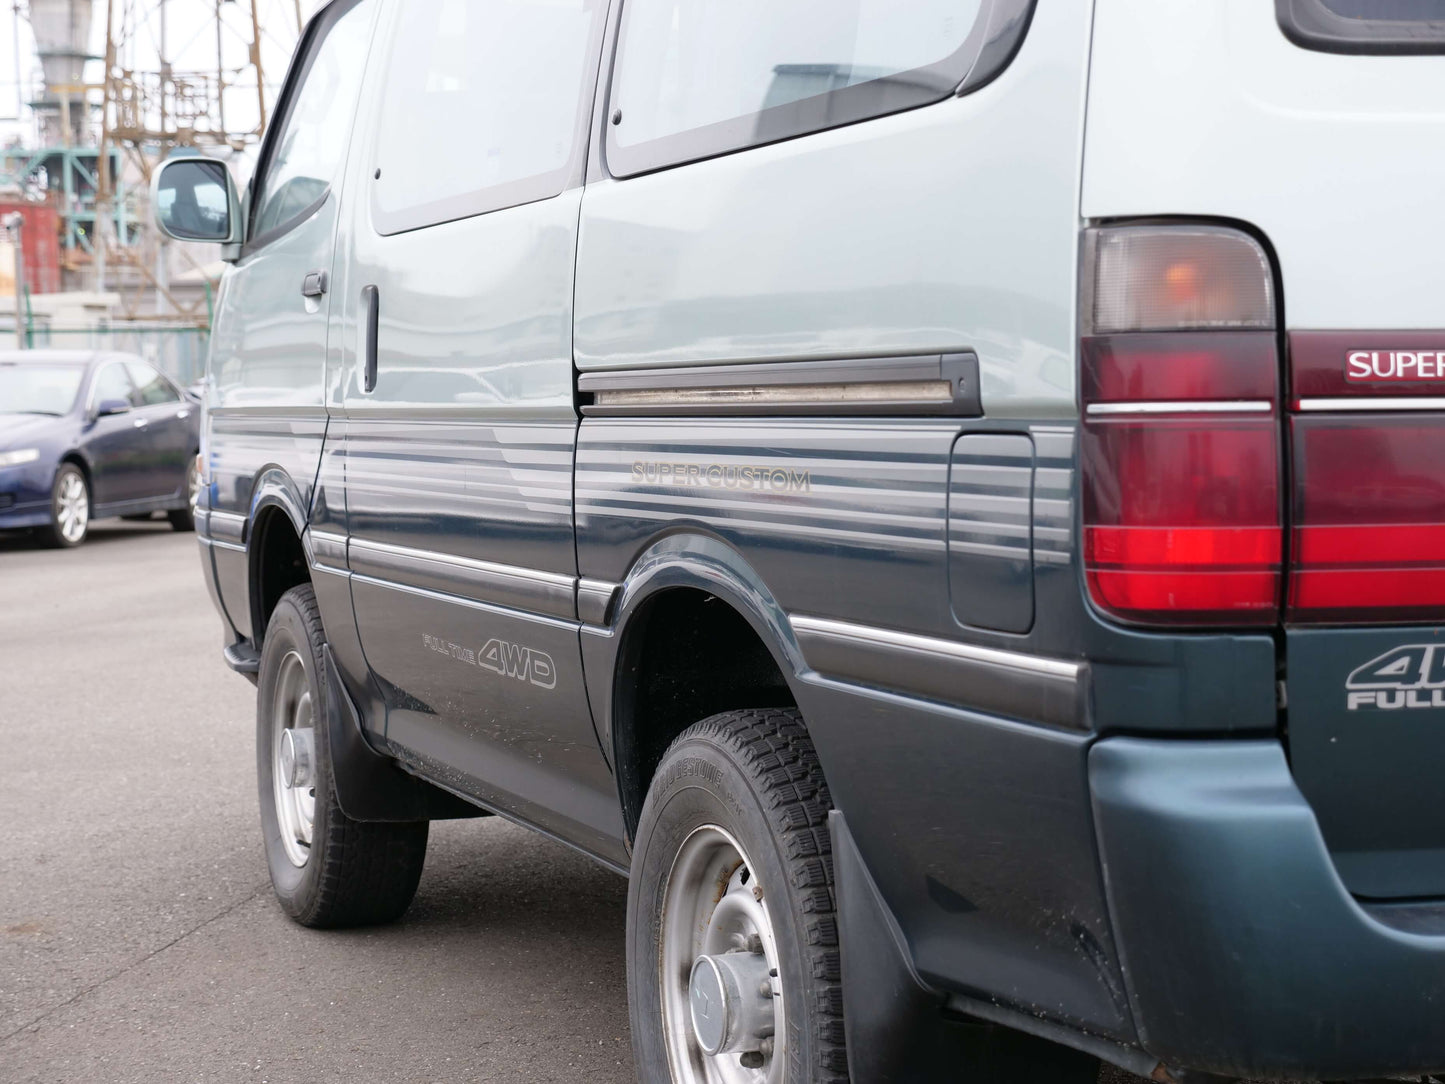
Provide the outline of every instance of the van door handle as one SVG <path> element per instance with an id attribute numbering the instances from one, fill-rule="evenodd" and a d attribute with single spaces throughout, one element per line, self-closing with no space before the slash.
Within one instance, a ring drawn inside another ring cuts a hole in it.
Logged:
<path id="1" fill-rule="evenodd" d="M 304 278 L 301 290 L 302 296 L 308 298 L 319 298 L 327 292 L 329 284 L 329 274 L 325 269 L 309 272 Z"/>
<path id="2" fill-rule="evenodd" d="M 362 390 L 368 393 L 374 391 L 377 383 L 378 369 L 379 294 L 378 286 L 368 285 L 362 289 L 362 296 L 365 322 L 363 351 L 364 359 Z"/>

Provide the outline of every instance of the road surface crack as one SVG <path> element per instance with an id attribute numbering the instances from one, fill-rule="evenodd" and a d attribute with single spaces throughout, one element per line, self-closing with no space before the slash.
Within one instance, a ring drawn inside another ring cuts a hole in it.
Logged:
<path id="1" fill-rule="evenodd" d="M 0 1044 L 4 1044 L 21 1033 L 34 1027 L 59 1011 L 75 1003 L 118 978 L 140 967 L 199 931 L 230 914 L 255 898 L 271 886 L 268 880 L 259 885 L 244 897 L 182 932 L 169 941 L 80 990 L 69 998 L 49 1008 L 0 1037 Z"/>

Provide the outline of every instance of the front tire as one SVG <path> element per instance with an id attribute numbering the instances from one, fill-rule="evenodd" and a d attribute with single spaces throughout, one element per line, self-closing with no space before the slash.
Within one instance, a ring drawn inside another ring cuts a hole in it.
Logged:
<path id="1" fill-rule="evenodd" d="M 52 486 L 51 509 L 51 522 L 41 530 L 42 539 L 49 545 L 58 548 L 73 548 L 82 544 L 88 535 L 91 507 L 89 488 L 83 472 L 74 463 L 64 462 L 58 469 Z"/>
<path id="2" fill-rule="evenodd" d="M 308 584 L 289 589 L 278 602 L 266 630 L 258 681 L 257 736 L 258 789 L 267 860 L 276 897 L 289 917 L 308 927 L 331 928 L 390 922 L 400 917 L 410 904 L 422 873 L 429 823 L 363 823 L 347 817 L 337 802 L 326 725 L 330 688 L 323 676 L 324 634 L 312 587 Z"/>
<path id="3" fill-rule="evenodd" d="M 831 801 L 816 754 L 796 709 L 732 711 L 706 719 L 683 732 L 661 760 L 642 811 L 634 849 L 628 901 L 627 953 L 629 1005 L 638 1079 L 654 1084 L 847 1084 L 847 1069 L 828 815 Z"/>

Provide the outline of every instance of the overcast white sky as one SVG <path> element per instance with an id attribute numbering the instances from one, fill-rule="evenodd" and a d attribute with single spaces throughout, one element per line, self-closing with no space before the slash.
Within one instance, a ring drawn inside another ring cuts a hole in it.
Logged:
<path id="1" fill-rule="evenodd" d="M 137 32 L 122 48 L 120 63 L 137 70 L 155 70 L 158 66 L 162 2 L 165 6 L 167 51 L 174 71 L 214 71 L 216 64 L 214 21 L 217 0 L 114 0 L 118 23 L 123 9 L 132 8 Z M 29 109 L 24 104 L 40 86 L 40 65 L 26 16 L 27 0 L 0 0 L 0 144 L 9 144 L 18 134 L 27 144 L 34 141 L 34 122 Z M 296 0 L 257 0 L 262 26 L 262 52 L 269 102 L 274 98 L 296 39 Z M 249 1 L 219 3 L 225 28 L 222 45 L 224 65 L 232 70 L 245 64 L 250 33 Z M 254 82 L 248 90 L 237 86 L 227 93 L 227 128 L 254 126 L 257 118 Z M 90 50 L 98 56 L 104 53 L 106 0 L 95 0 Z M 98 60 L 87 65 L 86 81 L 100 82 L 102 64 Z M 302 18 L 309 17 L 322 0 L 301 0 Z M 19 58 L 18 73 L 16 68 L 17 6 Z M 17 120 L 17 89 L 21 103 Z"/>

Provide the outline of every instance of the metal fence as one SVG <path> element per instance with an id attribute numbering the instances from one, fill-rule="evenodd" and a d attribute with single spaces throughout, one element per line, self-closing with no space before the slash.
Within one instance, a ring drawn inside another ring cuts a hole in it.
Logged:
<path id="1" fill-rule="evenodd" d="M 105 350 L 136 354 L 146 359 L 184 387 L 203 376 L 209 332 L 192 324 L 146 323 L 117 324 L 80 328 L 50 327 L 37 323 L 28 328 L 28 344 L 35 349 Z M 0 317 L 0 349 L 9 349 L 13 341 L 14 317 L 7 321 Z"/>

